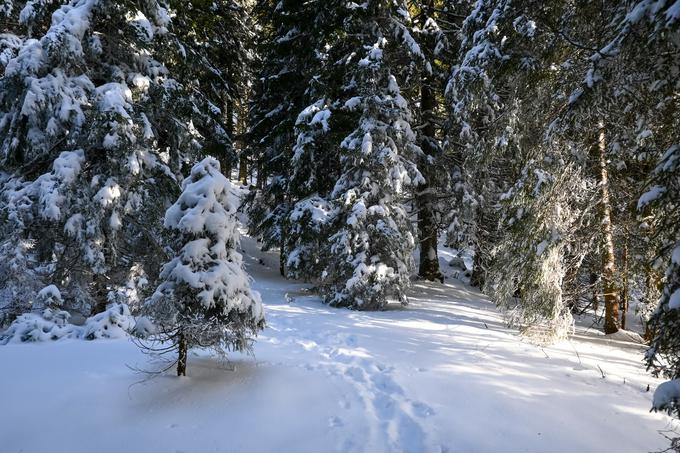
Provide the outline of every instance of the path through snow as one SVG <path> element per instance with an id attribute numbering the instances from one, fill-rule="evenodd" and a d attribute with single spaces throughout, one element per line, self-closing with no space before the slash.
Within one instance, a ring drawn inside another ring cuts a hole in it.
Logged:
<path id="1" fill-rule="evenodd" d="M 248 266 L 266 305 L 268 325 L 255 346 L 255 358 L 233 355 L 227 364 L 199 353 L 190 356 L 188 379 L 165 376 L 147 381 L 124 365 L 147 367 L 146 358 L 128 341 L 87 342 L 71 340 L 51 344 L 13 345 L 0 348 L 0 397 L 5 408 L 0 413 L 0 451 L 9 453 L 136 452 L 371 452 L 642 452 L 663 448 L 667 443 L 656 431 L 668 428 L 668 417 L 648 413 L 652 392 L 658 381 L 648 376 L 641 365 L 640 346 L 624 343 L 610 344 L 595 332 L 582 330 L 570 341 L 543 350 L 520 340 L 483 296 L 462 284 L 415 284 L 407 308 L 396 307 L 383 312 L 364 313 L 328 308 L 298 283 L 286 281 L 277 276 L 278 263 L 275 254 L 261 254 L 252 240 L 244 237 Z"/>

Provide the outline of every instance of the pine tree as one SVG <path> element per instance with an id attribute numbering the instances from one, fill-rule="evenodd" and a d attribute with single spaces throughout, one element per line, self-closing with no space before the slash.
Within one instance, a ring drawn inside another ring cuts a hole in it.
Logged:
<path id="1" fill-rule="evenodd" d="M 154 0 L 137 4 L 108 1 L 73 0 L 62 2 L 15 2 L 8 19 L 17 26 L 2 41 L 4 76 L 0 81 L 0 161 L 6 174 L 2 179 L 0 229 L 13 231 L 14 240 L 33 244 L 35 267 L 40 270 L 41 287 L 53 283 L 61 289 L 68 309 L 101 312 L 112 298 L 118 300 L 134 280 L 141 282 L 156 278 L 159 261 L 163 259 L 162 219 L 164 208 L 175 197 L 175 181 L 184 166 L 215 143 L 230 147 L 216 102 L 231 81 L 220 75 L 230 69 L 214 61 L 217 53 L 214 48 L 202 49 L 188 24 L 201 20 L 201 15 L 178 14 L 176 25 L 170 21 L 171 13 Z M 213 30 L 225 24 L 210 22 Z"/>
<path id="2" fill-rule="evenodd" d="M 420 50 L 416 55 L 419 72 L 417 79 L 418 91 L 414 96 L 418 106 L 414 128 L 417 132 L 419 145 L 424 153 L 418 164 L 425 182 L 415 189 L 415 206 L 418 218 L 418 232 L 419 252 L 418 277 L 428 280 L 439 280 L 443 278 L 439 268 L 438 247 L 439 231 L 450 206 L 441 206 L 440 195 L 448 190 L 449 179 L 447 165 L 443 159 L 442 134 L 439 127 L 442 119 L 442 101 L 443 87 L 448 69 L 444 61 L 448 60 L 450 48 L 448 35 L 454 35 L 450 20 L 454 17 L 461 5 L 449 5 L 445 2 L 430 0 L 422 0 L 414 4 L 413 23 L 414 38 Z"/>
<path id="3" fill-rule="evenodd" d="M 44 12 L 58 6 L 51 3 L 26 2 L 18 15 L 23 43 L 15 56 L 7 61 L 0 89 L 1 140 L 0 158 L 11 175 L 2 190 L 7 221 L 21 227 L 19 236 L 36 243 L 38 258 L 43 266 L 55 266 L 50 282 L 64 289 L 71 308 L 101 307 L 106 304 L 106 275 L 113 276 L 118 265 L 128 259 L 126 247 L 144 236 L 144 228 L 138 228 L 140 222 L 123 222 L 127 218 L 140 220 L 145 200 L 163 187 L 162 181 L 172 175 L 155 143 L 154 116 L 151 112 L 151 103 L 162 104 L 175 90 L 167 80 L 164 65 L 154 58 L 156 45 L 168 35 L 169 17 L 166 10 L 154 2 L 147 2 L 141 11 L 109 2 L 73 1 L 56 8 L 51 18 Z M 117 241 L 125 236 L 130 241 Z"/>
<path id="4" fill-rule="evenodd" d="M 461 247 L 473 245 L 475 256 L 472 283 L 482 286 L 502 308 L 512 308 L 512 319 L 524 329 L 539 324 L 544 328 L 540 340 L 562 336 L 568 331 L 574 299 L 574 281 L 591 244 L 585 231 L 591 226 L 592 184 L 585 166 L 591 143 L 582 144 L 551 131 L 554 115 L 563 107 L 565 95 L 578 77 L 580 49 L 575 50 L 553 23 L 566 27 L 580 17 L 574 6 L 563 2 L 513 2 L 477 1 L 463 24 L 460 55 L 449 80 L 447 95 L 453 106 L 450 122 L 452 134 L 449 139 L 456 162 L 454 185 L 459 203 L 453 215 L 449 241 L 457 241 Z"/>
<path id="5" fill-rule="evenodd" d="M 354 9 L 346 24 L 347 35 L 354 44 L 354 55 L 361 46 L 364 57 L 355 62 L 351 57 L 346 59 L 347 63 L 355 65 L 348 73 L 345 85 L 353 87 L 355 95 L 345 101 L 345 108 L 359 113 L 358 127 L 341 142 L 341 175 L 331 195 L 337 209 L 331 221 L 328 257 L 328 263 L 322 277 L 322 291 L 326 302 L 336 306 L 348 306 L 359 309 L 379 309 L 385 306 L 389 295 L 404 303 L 412 266 L 411 254 L 415 245 L 407 214 L 401 200 L 408 187 L 423 181 L 413 161 L 422 154 L 410 125 L 412 117 L 408 104 L 401 94 L 395 74 L 399 73 L 396 57 L 414 51 L 408 44 L 410 35 L 405 35 L 397 12 L 406 15 L 406 8 L 387 2 L 370 2 Z"/>
<path id="6" fill-rule="evenodd" d="M 311 77 L 303 99 L 309 104 L 299 112 L 295 121 L 294 131 L 295 141 L 289 163 L 289 175 L 286 180 L 285 193 L 290 209 L 282 221 L 283 238 L 281 248 L 286 277 L 318 282 L 325 263 L 324 245 L 328 235 L 326 231 L 333 209 L 329 196 L 339 176 L 339 157 L 336 151 L 338 143 L 350 132 L 341 100 L 345 89 L 339 84 L 345 69 L 342 64 L 343 43 L 341 37 L 342 23 L 346 13 L 343 3 L 335 1 L 317 5 L 314 10 L 314 21 L 306 27 L 307 45 L 314 49 L 315 58 L 314 65 L 308 65 L 307 70 Z"/>
<path id="7" fill-rule="evenodd" d="M 175 257 L 164 265 L 160 276 L 162 281 L 145 307 L 146 311 L 155 322 L 159 330 L 154 339 L 172 344 L 169 349 L 178 351 L 177 376 L 186 375 L 187 350 L 197 346 L 214 348 L 219 354 L 229 350 L 250 350 L 253 338 L 264 325 L 264 314 L 259 294 L 250 288 L 250 278 L 243 269 L 242 256 L 236 251 L 239 243 L 236 213 L 239 203 L 238 196 L 230 182 L 219 170 L 219 162 L 213 158 L 207 158 L 192 167 L 190 176 L 183 183 L 183 192 L 175 203 L 166 211 L 164 226 L 176 233 L 178 249 Z"/>
<path id="8" fill-rule="evenodd" d="M 235 135 L 235 105 L 245 101 L 247 86 L 251 79 L 253 56 L 252 44 L 254 40 L 253 22 L 247 3 L 240 0 L 195 0 L 190 2 L 171 2 L 171 6 L 182 12 L 173 18 L 172 27 L 182 51 L 182 58 L 170 64 L 170 70 L 175 77 L 183 81 L 187 92 L 191 93 L 187 107 L 193 110 L 192 118 L 194 125 L 204 138 L 202 146 L 205 153 L 219 157 L 224 173 L 230 175 L 230 169 L 236 165 L 237 157 L 234 147 Z"/>
<path id="9" fill-rule="evenodd" d="M 258 45 L 258 67 L 252 95 L 254 100 L 250 112 L 249 146 L 258 166 L 258 190 L 253 195 L 248 207 L 250 232 L 262 239 L 264 248 L 279 247 L 281 251 L 281 274 L 285 273 L 286 254 L 284 244 L 286 240 L 286 219 L 291 212 L 292 205 L 288 192 L 288 185 L 291 174 L 291 162 L 296 141 L 295 126 L 298 116 L 310 103 L 306 93 L 320 63 L 314 36 L 318 13 L 324 6 L 312 2 L 262 0 L 255 5 L 255 15 L 260 25 Z"/>

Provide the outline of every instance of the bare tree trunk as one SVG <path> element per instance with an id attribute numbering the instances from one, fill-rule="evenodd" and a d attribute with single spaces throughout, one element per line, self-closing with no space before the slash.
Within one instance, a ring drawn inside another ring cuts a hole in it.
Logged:
<path id="1" fill-rule="evenodd" d="M 287 236 L 287 229 L 284 223 L 281 227 L 280 249 L 279 258 L 279 267 L 280 275 L 285 278 L 286 276 L 286 266 L 285 266 L 287 259 L 287 255 L 285 252 L 285 244 Z"/>
<path id="2" fill-rule="evenodd" d="M 239 158 L 239 182 L 244 185 L 247 185 L 248 181 L 248 164 L 246 155 L 242 151 Z"/>
<path id="3" fill-rule="evenodd" d="M 439 258 L 437 254 L 437 247 L 438 231 L 433 204 L 430 180 L 432 171 L 428 171 L 428 163 L 426 158 L 422 169 L 425 177 L 425 183 L 419 186 L 416 198 L 416 204 L 418 211 L 418 234 L 420 242 L 420 258 L 418 270 L 418 276 L 427 280 L 441 280 L 442 275 L 439 269 Z M 436 154 L 436 142 L 434 125 L 432 118 L 437 101 L 430 85 L 433 81 L 428 77 L 423 77 L 420 93 L 420 103 L 422 111 L 423 125 L 422 131 L 423 137 L 421 147 L 427 157 Z"/>
<path id="4" fill-rule="evenodd" d="M 261 162 L 260 163 L 261 158 L 257 160 L 257 165 L 256 188 L 260 190 L 262 190 L 264 186 L 264 183 L 266 179 L 266 175 L 263 172 Z"/>
<path id="5" fill-rule="evenodd" d="M 663 288 L 663 281 L 653 268 L 651 264 L 648 264 L 646 271 L 645 286 L 646 286 L 645 297 L 645 304 L 655 303 L 658 301 L 658 297 Z M 656 332 L 651 327 L 650 322 L 645 322 L 645 329 L 643 337 L 647 343 L 651 342 Z"/>
<path id="6" fill-rule="evenodd" d="M 231 148 L 233 152 L 235 150 L 234 137 L 234 103 L 233 99 L 228 99 L 226 107 L 226 120 L 227 134 L 231 142 Z M 229 179 L 231 179 L 232 165 L 231 156 L 225 156 L 224 163 L 224 168 L 223 172 L 225 176 Z"/>
<path id="7" fill-rule="evenodd" d="M 622 287 L 621 320 L 621 329 L 626 329 L 626 323 L 629 306 L 629 293 L 628 256 L 629 252 L 628 247 L 628 238 L 626 237 L 624 244 L 622 259 L 622 281 L 623 289 Z"/>
<path id="8" fill-rule="evenodd" d="M 606 159 L 605 125 L 600 120 L 597 146 L 595 150 L 598 164 L 598 177 L 601 194 L 600 209 L 603 241 L 602 268 L 602 283 L 605 308 L 604 325 L 604 334 L 616 333 L 619 329 L 619 306 L 620 300 L 615 278 L 616 270 L 613 237 L 613 230 L 607 166 Z"/>
<path id="9" fill-rule="evenodd" d="M 599 293 L 597 284 L 598 280 L 598 275 L 594 272 L 590 272 L 590 280 L 592 295 L 591 303 L 592 309 L 595 314 L 599 308 Z"/>
<path id="10" fill-rule="evenodd" d="M 177 376 L 186 376 L 187 354 L 187 346 L 186 339 L 183 333 L 179 333 L 178 351 Z"/>

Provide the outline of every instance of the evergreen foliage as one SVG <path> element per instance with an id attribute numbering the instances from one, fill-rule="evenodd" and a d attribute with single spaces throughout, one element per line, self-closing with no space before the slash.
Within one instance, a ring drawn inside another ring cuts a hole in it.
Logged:
<path id="1" fill-rule="evenodd" d="M 226 350 L 249 350 L 254 336 L 264 325 L 264 314 L 259 293 L 250 290 L 250 279 L 243 269 L 242 256 L 236 249 L 239 244 L 236 213 L 240 199 L 231 183 L 220 172 L 219 162 L 213 158 L 207 158 L 192 167 L 190 176 L 183 183 L 183 191 L 177 201 L 166 212 L 164 226 L 177 234 L 176 254 L 162 269 L 158 288 L 145 306 L 145 311 L 155 323 L 158 330 L 152 340 L 171 343 L 170 350 L 179 349 L 178 375 L 186 374 L 186 354 L 188 349 L 196 346 L 212 348 L 223 354 Z"/>

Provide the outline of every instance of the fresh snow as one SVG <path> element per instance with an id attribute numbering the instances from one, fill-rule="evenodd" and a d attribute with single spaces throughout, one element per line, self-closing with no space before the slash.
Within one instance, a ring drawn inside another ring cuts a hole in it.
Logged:
<path id="1" fill-rule="evenodd" d="M 656 410 L 665 410 L 677 406 L 680 402 L 680 379 L 675 379 L 663 383 L 659 385 L 654 394 L 653 401 L 653 408 Z"/>
<path id="2" fill-rule="evenodd" d="M 676 289 L 671 295 L 669 299 L 669 308 L 674 309 L 680 309 L 680 289 Z"/>
<path id="3" fill-rule="evenodd" d="M 134 370 L 155 368 L 130 340 L 67 340 L 37 344 L 11 344 L 0 348 L 0 387 L 5 410 L 0 412 L 0 451 L 32 453 L 111 452 L 257 452 L 280 451 L 309 452 L 515 452 L 641 452 L 665 448 L 666 440 L 657 432 L 670 427 L 667 415 L 649 412 L 653 391 L 661 381 L 648 376 L 641 363 L 643 346 L 605 337 L 594 329 L 579 328 L 570 340 L 548 348 L 533 346 L 505 327 L 503 319 L 484 295 L 452 279 L 442 284 L 415 283 L 406 308 L 396 304 L 381 312 L 359 312 L 327 307 L 301 284 L 278 277 L 278 255 L 260 252 L 252 239 L 243 236 L 244 258 L 266 306 L 268 328 L 264 330 L 255 346 L 255 357 L 233 354 L 226 363 L 199 351 L 189 357 L 188 378 L 176 378 L 171 372 L 151 379 Z"/>

